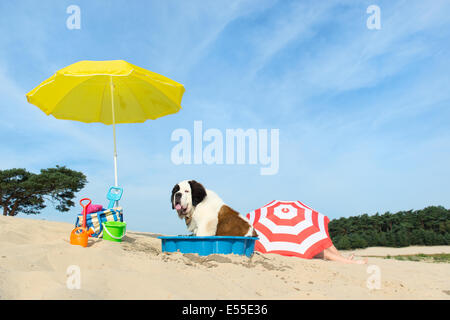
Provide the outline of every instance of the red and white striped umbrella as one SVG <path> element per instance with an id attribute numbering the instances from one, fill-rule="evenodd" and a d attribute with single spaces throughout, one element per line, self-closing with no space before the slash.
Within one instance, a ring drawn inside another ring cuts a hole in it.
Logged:
<path id="1" fill-rule="evenodd" d="M 256 230 L 258 234 L 259 240 L 255 244 L 255 250 L 264 253 L 275 253 L 287 256 L 296 256 L 308 259 L 312 258 L 319 253 L 333 244 L 328 233 L 328 227 L 329 219 L 325 216 L 305 205 L 299 201 L 282 201 L 274 200 L 268 204 L 247 214 L 247 218 Z"/>

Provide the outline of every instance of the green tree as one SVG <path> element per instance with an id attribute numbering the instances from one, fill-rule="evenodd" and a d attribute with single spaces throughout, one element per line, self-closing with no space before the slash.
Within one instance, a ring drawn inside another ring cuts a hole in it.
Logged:
<path id="1" fill-rule="evenodd" d="M 413 245 L 423 245 L 424 243 L 424 233 L 425 231 L 421 229 L 416 229 L 412 231 L 410 240 L 410 244 Z"/>
<path id="2" fill-rule="evenodd" d="M 444 236 L 446 245 L 450 245 L 450 233 L 446 233 Z"/>
<path id="3" fill-rule="evenodd" d="M 341 237 L 340 238 L 335 244 L 337 249 L 342 250 L 347 250 L 352 248 L 351 245 L 349 238 L 345 235 Z"/>
<path id="4" fill-rule="evenodd" d="M 354 233 L 349 236 L 350 241 L 351 245 L 351 248 L 363 248 L 367 247 L 367 241 L 359 234 Z"/>
<path id="5" fill-rule="evenodd" d="M 46 207 L 46 201 L 52 202 L 57 210 L 62 212 L 68 211 L 70 207 L 74 206 L 73 198 L 75 197 L 75 193 L 81 190 L 87 182 L 86 177 L 83 173 L 72 170 L 65 167 L 56 166 L 55 168 L 42 169 L 39 174 L 30 173 L 25 169 L 17 168 L 5 170 L 0 170 L 0 207 L 3 207 L 3 216 L 15 216 L 20 213 L 31 214 L 39 214 L 41 210 Z"/>
<path id="6" fill-rule="evenodd" d="M 410 245 L 410 238 L 407 232 L 403 230 L 402 230 L 398 232 L 397 232 L 395 236 L 396 246 L 401 247 L 405 247 Z"/>

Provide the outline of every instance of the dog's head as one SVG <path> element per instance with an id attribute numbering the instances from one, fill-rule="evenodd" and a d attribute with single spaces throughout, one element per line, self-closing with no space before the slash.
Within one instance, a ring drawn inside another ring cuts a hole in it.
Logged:
<path id="1" fill-rule="evenodd" d="M 190 218 L 194 209 L 206 196 L 206 191 L 203 185 L 194 180 L 185 180 L 175 185 L 172 191 L 171 200 L 172 205 L 172 209 L 176 210 L 180 219 L 186 218 Z"/>

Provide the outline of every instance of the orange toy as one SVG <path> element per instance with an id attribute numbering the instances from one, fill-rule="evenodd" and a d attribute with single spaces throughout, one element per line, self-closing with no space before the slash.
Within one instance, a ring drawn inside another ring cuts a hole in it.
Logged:
<path id="1" fill-rule="evenodd" d="M 78 227 L 72 230 L 70 237 L 70 243 L 73 245 L 80 245 L 86 248 L 88 244 L 88 240 L 89 236 L 93 233 L 93 230 L 87 230 L 86 225 L 86 212 L 87 207 L 91 204 L 91 200 L 88 198 L 84 198 L 80 200 L 80 204 L 83 208 L 83 225 L 82 227 Z M 84 200 L 90 201 L 85 205 L 83 205 L 83 201 L 86 201 Z"/>

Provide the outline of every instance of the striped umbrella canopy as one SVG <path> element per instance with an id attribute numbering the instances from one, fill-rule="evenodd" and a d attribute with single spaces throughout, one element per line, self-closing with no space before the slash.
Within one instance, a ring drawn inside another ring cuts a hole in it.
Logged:
<path id="1" fill-rule="evenodd" d="M 256 241 L 255 250 L 264 253 L 274 253 L 287 256 L 295 256 L 308 259 L 312 258 L 316 255 L 332 245 L 328 232 L 328 228 L 329 218 L 312 209 L 299 201 L 284 201 L 274 200 L 266 205 L 247 214 L 247 218 L 256 230 L 260 239 Z"/>

